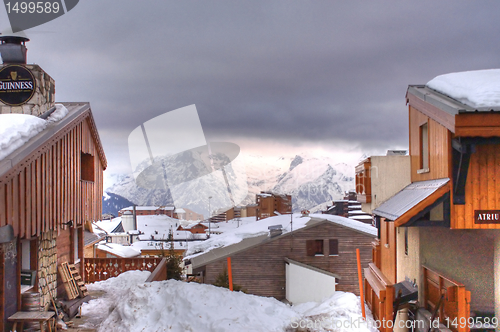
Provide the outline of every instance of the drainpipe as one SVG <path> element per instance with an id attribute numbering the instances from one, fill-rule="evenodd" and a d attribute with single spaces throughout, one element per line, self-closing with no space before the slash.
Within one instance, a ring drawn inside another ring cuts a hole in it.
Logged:
<path id="1" fill-rule="evenodd" d="M 494 281 L 495 303 L 495 316 L 500 322 L 500 231 L 494 230 L 495 234 L 494 251 Z M 496 330 L 498 332 L 500 332 L 500 326 L 497 325 Z"/>
<path id="2" fill-rule="evenodd" d="M 134 230 L 137 230 L 137 225 L 136 210 L 136 206 L 134 203 L 133 208 L 133 224 Z"/>

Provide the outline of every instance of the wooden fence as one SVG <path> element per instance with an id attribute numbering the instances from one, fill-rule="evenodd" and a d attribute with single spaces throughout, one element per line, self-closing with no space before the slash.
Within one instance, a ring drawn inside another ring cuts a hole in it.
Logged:
<path id="1" fill-rule="evenodd" d="M 108 279 L 108 278 L 115 277 L 124 272 L 134 270 L 149 271 L 153 273 L 158 266 L 165 269 L 165 277 L 166 275 L 166 267 L 161 267 L 166 264 L 160 264 L 164 258 L 159 257 L 153 258 L 147 258 L 85 258 L 84 265 L 84 277 L 85 283 L 91 283 Z M 156 279 L 163 275 L 158 271 Z"/>

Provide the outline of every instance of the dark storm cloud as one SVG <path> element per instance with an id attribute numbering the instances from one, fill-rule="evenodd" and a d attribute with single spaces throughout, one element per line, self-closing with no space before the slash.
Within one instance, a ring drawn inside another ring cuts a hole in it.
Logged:
<path id="1" fill-rule="evenodd" d="M 500 22 L 497 18 L 500 2 L 484 1 L 478 4 L 467 1 L 424 1 L 412 2 L 390 1 L 153 1 L 82 1 L 74 11 L 42 27 L 51 33 L 26 32 L 32 40 L 29 44 L 29 60 L 38 63 L 56 79 L 58 100 L 90 100 L 106 149 L 126 153 L 127 134 L 141 123 L 165 112 L 195 103 L 207 138 L 228 137 L 264 137 L 285 142 L 342 140 L 370 148 L 379 147 L 383 149 L 407 144 L 407 112 L 405 94 L 408 84 L 423 84 L 437 75 L 449 72 L 498 67 Z"/>

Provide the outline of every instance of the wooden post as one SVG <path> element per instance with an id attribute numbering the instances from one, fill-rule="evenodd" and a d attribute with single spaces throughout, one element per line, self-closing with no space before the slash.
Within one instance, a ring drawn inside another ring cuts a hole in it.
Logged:
<path id="1" fill-rule="evenodd" d="M 232 273 L 231 264 L 231 258 L 229 257 L 227 257 L 228 272 L 229 286 L 230 291 L 233 291 Z"/>
<path id="2" fill-rule="evenodd" d="M 366 320 L 366 318 L 365 309 L 363 288 L 362 275 L 361 269 L 360 252 L 358 247 L 356 250 L 357 259 L 358 273 L 359 284 L 360 292 L 360 297 L 362 313 L 363 319 Z"/>

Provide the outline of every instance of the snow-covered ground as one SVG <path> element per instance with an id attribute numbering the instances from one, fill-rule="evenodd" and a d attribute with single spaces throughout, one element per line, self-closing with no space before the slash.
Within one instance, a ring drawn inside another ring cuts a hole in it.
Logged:
<path id="1" fill-rule="evenodd" d="M 114 278 L 88 285 L 89 291 L 105 291 L 104 295 L 82 306 L 82 315 L 88 318 L 89 325 L 100 323 L 97 331 L 104 332 L 124 331 L 133 332 L 145 331 L 200 332 L 282 331 L 296 331 L 300 327 L 308 327 L 310 331 L 337 331 L 376 332 L 375 323 L 368 309 L 366 323 L 361 317 L 360 299 L 351 293 L 339 292 L 319 303 L 313 302 L 292 306 L 283 303 L 272 298 L 260 297 L 239 292 L 231 292 L 226 289 L 210 285 L 183 282 L 172 280 L 148 283 L 144 283 L 150 272 L 130 271 Z"/>

